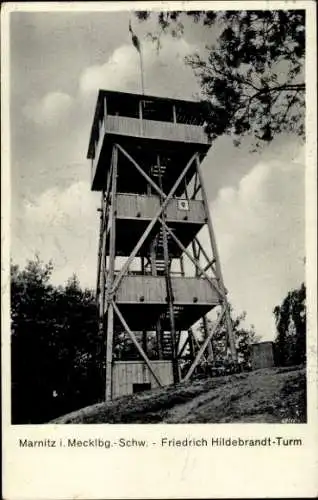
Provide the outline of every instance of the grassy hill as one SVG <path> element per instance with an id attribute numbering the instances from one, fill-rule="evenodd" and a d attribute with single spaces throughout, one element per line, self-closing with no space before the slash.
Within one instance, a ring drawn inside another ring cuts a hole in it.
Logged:
<path id="1" fill-rule="evenodd" d="M 266 369 L 245 373 L 191 381 L 173 386 L 166 387 L 122 397 L 108 403 L 99 403 L 79 410 L 58 418 L 50 423 L 65 424 L 139 423 L 255 423 L 306 422 L 306 374 L 305 367 L 294 367 Z"/>

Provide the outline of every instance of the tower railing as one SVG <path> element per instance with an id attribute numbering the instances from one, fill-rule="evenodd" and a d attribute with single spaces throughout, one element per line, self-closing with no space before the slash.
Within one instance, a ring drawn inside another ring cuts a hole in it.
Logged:
<path id="1" fill-rule="evenodd" d="M 105 115 L 99 123 L 99 127 L 95 139 L 95 148 L 94 157 L 92 163 L 92 178 L 94 177 L 102 148 L 105 135 L 110 134 L 139 138 L 146 138 L 152 140 L 158 140 L 174 142 L 180 142 L 192 144 L 208 145 L 210 142 L 202 127 L 190 124 L 152 120 L 141 118 L 134 118 L 122 116 Z"/>

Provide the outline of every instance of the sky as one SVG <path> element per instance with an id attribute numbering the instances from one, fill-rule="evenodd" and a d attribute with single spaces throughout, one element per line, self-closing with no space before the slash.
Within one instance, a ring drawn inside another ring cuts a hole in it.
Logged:
<path id="1" fill-rule="evenodd" d="M 11 187 L 11 255 L 13 262 L 23 265 L 37 253 L 47 263 L 51 258 L 54 264 L 53 283 L 62 285 L 75 272 L 82 286 L 94 288 L 96 281 L 97 253 L 100 195 L 90 191 L 90 164 L 86 157 L 90 130 L 98 88 L 140 93 L 139 55 L 132 45 L 128 28 L 129 17 L 143 45 L 146 94 L 189 99 L 198 95 L 200 90 L 193 72 L 184 62 L 185 55 L 196 53 L 204 54 L 204 47 L 215 39 L 214 30 L 187 23 L 184 35 L 180 40 L 165 36 L 159 53 L 145 34 L 155 26 L 151 23 L 140 24 L 129 12 L 41 13 L 14 12 L 10 20 L 10 77 Z M 202 166 L 225 282 L 231 302 L 238 313 L 247 311 L 247 324 L 253 324 L 261 340 L 273 340 L 276 333 L 272 309 L 282 301 L 290 290 L 299 286 L 304 279 L 305 235 L 305 150 L 300 141 L 291 134 L 274 139 L 270 145 L 256 153 L 251 153 L 251 142 L 247 138 L 238 149 L 229 137 L 221 137 L 214 142 Z"/>

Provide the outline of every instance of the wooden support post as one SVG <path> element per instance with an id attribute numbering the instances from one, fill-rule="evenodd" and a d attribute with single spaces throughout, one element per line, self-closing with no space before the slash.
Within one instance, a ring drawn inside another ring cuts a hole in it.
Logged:
<path id="1" fill-rule="evenodd" d="M 107 301 L 108 305 L 107 312 L 107 326 L 106 349 L 106 381 L 105 398 L 107 402 L 112 399 L 112 368 L 113 364 L 112 361 L 113 347 L 114 325 L 113 305 L 109 293 L 114 279 L 115 259 L 116 224 L 116 197 L 117 183 L 118 151 L 116 145 L 113 148 L 112 162 L 113 166 L 111 194 L 111 204 L 109 217 L 111 222 L 110 231 L 109 265 L 107 281 Z"/>
<path id="2" fill-rule="evenodd" d="M 180 262 L 180 272 L 182 277 L 186 276 L 185 275 L 184 264 L 184 258 L 182 254 L 181 255 L 179 260 Z"/>
<path id="3" fill-rule="evenodd" d="M 192 197 L 193 200 L 196 199 L 197 195 L 201 188 L 200 184 L 194 191 Z"/>
<path id="4" fill-rule="evenodd" d="M 195 172 L 194 180 L 193 193 L 191 197 L 192 200 L 195 199 L 197 192 L 197 183 L 198 179 L 197 172 Z"/>
<path id="5" fill-rule="evenodd" d="M 189 201 L 190 197 L 189 199 L 188 189 L 188 186 L 186 177 L 185 175 L 184 182 L 184 190 L 186 199 Z"/>
<path id="6" fill-rule="evenodd" d="M 104 287 L 104 281 L 102 278 L 105 276 L 101 274 L 102 266 L 103 244 L 103 233 L 104 221 L 103 217 L 104 207 L 104 191 L 102 191 L 101 198 L 100 218 L 99 240 L 98 257 L 97 272 L 96 293 L 96 297 L 97 307 L 99 304 L 99 300 L 101 296 L 102 290 Z"/>
<path id="7" fill-rule="evenodd" d="M 156 256 L 155 246 L 156 244 L 156 240 L 155 238 L 151 241 L 150 246 L 150 256 L 151 268 L 151 272 L 152 276 L 157 276 Z"/>
<path id="8" fill-rule="evenodd" d="M 196 356 L 192 365 L 184 378 L 184 382 L 190 378 L 201 359 L 208 344 L 221 322 L 225 313 L 226 309 L 223 309 L 223 310 L 213 327 L 210 331 L 208 335 L 205 339 Z"/>
<path id="9" fill-rule="evenodd" d="M 191 243 L 193 256 L 194 260 L 199 263 L 198 261 L 198 257 L 196 249 L 196 244 L 194 239 Z M 199 273 L 198 268 L 195 264 L 194 267 L 195 277 L 197 277 Z"/>
<path id="10" fill-rule="evenodd" d="M 236 348 L 234 340 L 232 323 L 230 315 L 230 311 L 226 297 L 226 293 L 224 285 L 219 256 L 210 213 L 208 201 L 203 181 L 203 175 L 202 177 L 200 162 L 198 156 L 196 158 L 196 164 L 199 181 L 201 188 L 202 198 L 205 208 L 210 239 L 210 241 L 214 259 L 215 259 L 215 267 L 217 275 L 217 278 L 219 282 L 219 286 L 223 293 L 223 304 L 225 312 L 225 317 L 227 328 L 228 336 L 228 340 L 232 356 L 234 362 L 237 362 L 237 355 Z"/>
<path id="11" fill-rule="evenodd" d="M 103 103 L 104 104 L 103 117 L 105 128 L 106 131 L 106 127 L 107 111 L 107 99 L 105 95 Z"/>
<path id="12" fill-rule="evenodd" d="M 100 258 L 98 261 L 98 269 L 97 274 L 99 278 L 97 282 L 97 301 L 99 298 L 99 316 L 100 328 L 104 329 L 104 316 L 106 311 L 105 302 L 105 293 L 107 270 L 107 257 L 106 253 L 107 231 L 107 226 L 109 215 L 109 209 L 110 193 L 113 175 L 113 160 L 108 171 L 107 170 L 106 189 L 102 191 L 101 204 L 101 216 L 100 239 Z"/>
<path id="13" fill-rule="evenodd" d="M 186 348 L 189 343 L 189 337 L 188 335 L 184 343 L 178 353 L 178 358 L 180 359 L 182 356 Z"/>
<path id="14" fill-rule="evenodd" d="M 214 259 L 211 259 L 209 258 L 201 243 L 197 237 L 195 237 L 194 240 L 196 243 L 200 251 L 203 255 L 207 261 L 208 262 L 209 262 Z"/>
<path id="15" fill-rule="evenodd" d="M 212 261 L 208 263 L 204 268 L 204 270 L 205 272 L 209 270 L 209 268 L 212 268 L 213 275 L 216 276 L 216 273 L 214 268 L 213 267 L 214 261 Z M 198 276 L 201 276 L 201 274 L 200 272 Z"/>
<path id="16" fill-rule="evenodd" d="M 173 123 L 176 124 L 177 122 L 176 110 L 176 106 L 173 104 L 172 110 L 173 112 Z"/>
<path id="17" fill-rule="evenodd" d="M 156 374 L 154 371 L 150 361 L 140 345 L 135 335 L 129 327 L 121 313 L 115 302 L 112 302 L 112 306 L 114 310 L 121 322 L 137 349 L 141 356 L 143 358 L 151 373 L 160 387 L 162 386 L 161 380 L 160 379 Z"/>

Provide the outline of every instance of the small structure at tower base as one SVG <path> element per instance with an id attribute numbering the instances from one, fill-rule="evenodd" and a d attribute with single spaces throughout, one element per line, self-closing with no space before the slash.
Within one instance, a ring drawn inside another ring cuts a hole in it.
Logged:
<path id="1" fill-rule="evenodd" d="M 115 361 L 113 367 L 113 398 L 135 393 L 160 387 L 158 383 L 146 365 L 142 360 L 134 360 L 126 361 Z M 155 373 L 160 380 L 163 387 L 174 383 L 171 360 L 152 360 L 152 367 Z"/>
<path id="2" fill-rule="evenodd" d="M 274 353 L 273 342 L 269 341 L 265 341 L 267 342 L 263 342 L 252 344 L 251 349 L 251 362 L 252 370 L 255 370 L 263 368 L 270 368 L 275 366 L 274 357 Z"/>

